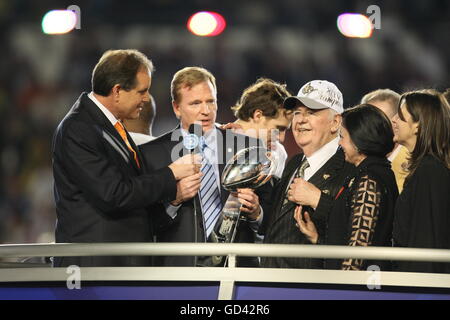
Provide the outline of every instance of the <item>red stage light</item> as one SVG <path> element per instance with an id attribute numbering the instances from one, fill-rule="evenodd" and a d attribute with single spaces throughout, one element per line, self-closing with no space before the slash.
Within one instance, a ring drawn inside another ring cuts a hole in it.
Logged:
<path id="1" fill-rule="evenodd" d="M 224 18 L 220 14 L 213 12 L 202 11 L 194 14 L 189 19 L 187 25 L 188 29 L 194 34 L 198 36 L 216 36 L 222 33 L 226 27 L 226 23 Z"/>

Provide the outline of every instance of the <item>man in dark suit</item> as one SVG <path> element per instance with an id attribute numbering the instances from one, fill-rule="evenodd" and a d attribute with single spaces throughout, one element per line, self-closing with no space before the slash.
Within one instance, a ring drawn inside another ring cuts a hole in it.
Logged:
<path id="1" fill-rule="evenodd" d="M 202 128 L 204 141 L 199 147 L 203 158 L 202 163 L 201 173 L 181 180 L 177 185 L 181 195 L 175 201 L 154 205 L 153 210 L 160 217 L 158 237 L 158 242 L 199 242 L 214 241 L 214 230 L 220 222 L 220 213 L 229 193 L 222 187 L 220 179 L 225 165 L 234 155 L 238 151 L 244 148 L 257 145 L 259 141 L 249 137 L 218 129 L 215 124 L 217 109 L 217 93 L 214 75 L 205 69 L 196 67 L 189 67 L 181 70 L 175 74 L 171 84 L 172 105 L 175 113 L 180 122 L 180 126 L 155 140 L 140 146 L 142 154 L 147 166 L 150 170 L 158 170 L 168 164 L 182 152 L 188 152 L 183 146 L 183 138 L 187 135 L 190 125 L 194 123 L 200 124 Z M 239 223 L 236 242 L 254 242 L 257 230 L 262 218 L 259 198 L 253 190 L 247 189 L 241 189 L 237 194 L 239 201 L 242 205 L 241 212 L 247 216 L 247 220 Z M 160 265 L 173 266 L 211 265 L 211 259 L 203 257 L 161 257 Z M 245 259 L 240 261 L 241 265 L 256 265 L 256 259 Z"/>
<path id="2" fill-rule="evenodd" d="M 149 91 L 153 66 L 146 56 L 136 50 L 117 50 L 106 52 L 95 67 L 92 77 L 92 92 L 82 94 L 59 125 L 55 133 L 52 146 L 54 185 L 57 218 L 56 233 L 56 243 L 153 242 L 152 218 L 145 208 L 158 201 L 171 201 L 177 197 L 176 181 L 198 172 L 199 167 L 193 164 L 170 163 L 154 172 L 143 174 L 144 164 L 136 146 L 121 123 L 122 119 L 138 117 L 142 104 L 149 101 Z M 54 267 L 61 267 L 71 265 L 86 266 L 143 266 L 150 265 L 150 257 L 54 257 Z"/>
<path id="3" fill-rule="evenodd" d="M 274 193 L 274 205 L 271 217 L 266 226 L 264 243 L 289 244 L 305 244 L 309 242 L 296 225 L 294 215 L 297 205 L 290 196 L 295 188 L 303 188 L 302 181 L 307 181 L 318 187 L 322 191 L 307 201 L 312 205 L 302 207 L 303 212 L 308 212 L 318 229 L 323 233 L 326 227 L 328 208 L 331 208 L 332 202 L 348 175 L 354 167 L 346 162 L 343 152 L 339 147 L 339 131 L 341 123 L 341 114 L 343 110 L 343 101 L 342 94 L 335 85 L 327 81 L 316 80 L 307 83 L 300 90 L 297 96 L 290 97 L 285 100 L 285 108 L 294 109 L 294 116 L 292 126 L 293 134 L 296 142 L 303 152 L 293 157 L 284 170 L 282 178 L 276 187 Z M 275 268 L 318 268 L 322 266 L 321 260 L 301 258 L 263 258 L 262 267 Z M 325 214 L 315 214 L 315 209 Z"/>

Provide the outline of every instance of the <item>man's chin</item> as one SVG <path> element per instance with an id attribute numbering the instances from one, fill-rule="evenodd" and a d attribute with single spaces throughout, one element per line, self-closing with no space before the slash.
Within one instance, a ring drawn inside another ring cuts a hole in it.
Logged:
<path id="1" fill-rule="evenodd" d="M 294 133 L 294 140 L 295 140 L 297 145 L 300 147 L 301 147 L 308 144 L 310 141 L 310 139 L 306 139 L 306 137 L 299 135 L 295 135 Z"/>
<path id="2" fill-rule="evenodd" d="M 136 111 L 128 115 L 127 119 L 134 120 L 139 118 L 140 114 L 140 110 Z"/>
<path id="3" fill-rule="evenodd" d="M 203 132 L 207 132 L 213 129 L 214 127 L 214 123 L 212 122 L 200 122 L 198 123 L 202 126 Z"/>

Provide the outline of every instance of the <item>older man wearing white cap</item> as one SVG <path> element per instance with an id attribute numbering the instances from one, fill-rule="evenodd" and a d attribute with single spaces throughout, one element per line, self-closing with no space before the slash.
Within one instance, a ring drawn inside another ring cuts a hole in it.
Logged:
<path id="1" fill-rule="evenodd" d="M 343 110 L 343 99 L 342 94 L 334 84 L 324 80 L 315 80 L 309 82 L 302 87 L 296 96 L 289 97 L 284 101 L 285 108 L 294 110 L 292 128 L 295 141 L 302 151 L 289 162 L 284 170 L 282 178 L 274 191 L 274 203 L 272 213 L 265 227 L 265 243 L 288 244 L 306 244 L 310 241 L 299 231 L 294 218 L 294 213 L 297 208 L 297 204 L 289 200 L 293 187 L 300 188 L 308 187 L 305 182 L 302 186 L 301 181 L 307 181 L 318 187 L 321 191 L 305 201 L 308 205 L 301 206 L 302 214 L 307 212 L 315 224 L 320 234 L 325 232 L 327 217 L 314 214 L 316 209 L 320 207 L 320 212 L 329 212 L 325 207 L 331 207 L 334 199 L 348 174 L 354 169 L 352 165 L 346 162 L 343 152 L 339 147 L 339 131 L 341 123 L 341 114 Z M 322 260 L 301 258 L 263 258 L 262 267 L 277 268 L 322 268 Z"/>

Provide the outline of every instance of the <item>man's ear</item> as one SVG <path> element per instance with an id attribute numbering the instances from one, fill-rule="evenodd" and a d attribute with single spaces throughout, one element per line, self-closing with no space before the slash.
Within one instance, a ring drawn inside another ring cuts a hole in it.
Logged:
<path id="1" fill-rule="evenodd" d="M 338 132 L 340 130 L 342 122 L 342 115 L 340 114 L 335 114 L 332 121 L 333 121 L 331 128 L 332 133 L 334 134 Z"/>
<path id="2" fill-rule="evenodd" d="M 111 90 L 112 96 L 114 100 L 114 101 L 118 102 L 119 98 L 120 98 L 120 94 L 121 86 L 119 84 L 115 84 L 112 88 Z"/>
<path id="3" fill-rule="evenodd" d="M 262 119 L 263 115 L 263 113 L 260 109 L 256 109 L 258 110 L 255 110 L 252 116 L 252 118 L 255 123 L 259 123 Z"/>
<path id="4" fill-rule="evenodd" d="M 180 120 L 181 115 L 180 114 L 180 108 L 176 101 L 172 101 L 172 104 L 173 110 L 178 120 L 179 118 Z"/>

